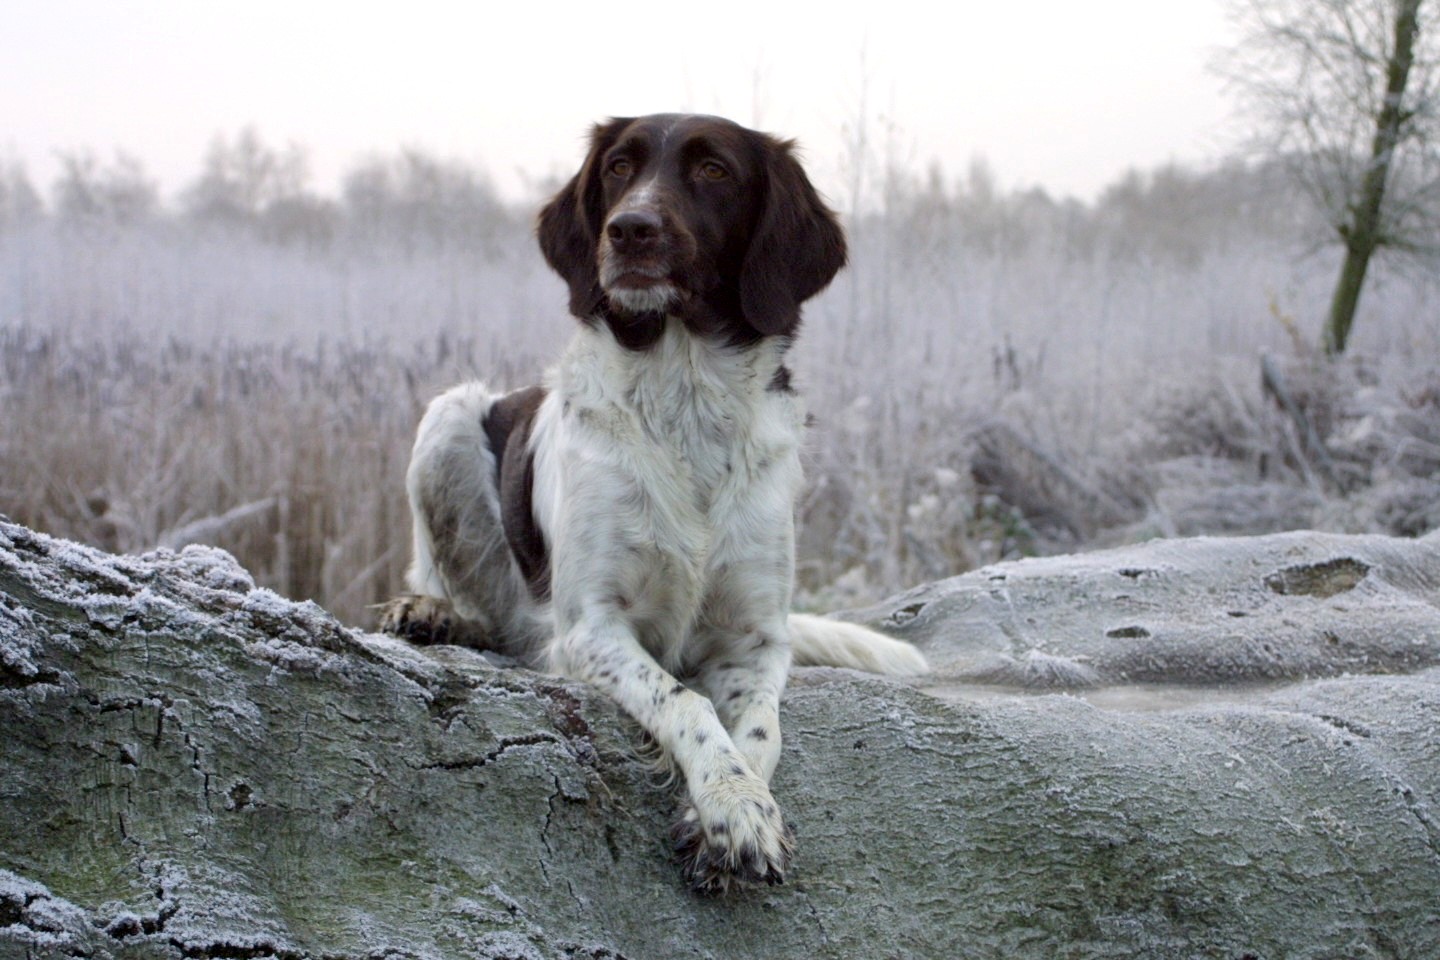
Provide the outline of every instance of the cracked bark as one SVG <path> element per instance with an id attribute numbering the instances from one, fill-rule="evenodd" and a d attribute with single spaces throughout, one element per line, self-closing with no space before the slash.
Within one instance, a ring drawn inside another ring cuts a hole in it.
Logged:
<path id="1" fill-rule="evenodd" d="M 799 671 L 783 707 L 784 750 L 775 793 L 799 831 L 800 851 L 787 885 L 702 901 L 687 893 L 663 841 L 675 801 L 638 756 L 635 731 L 602 696 L 551 677 L 497 669 L 468 651 L 410 646 L 345 630 L 315 607 L 281 602 L 214 550 L 118 559 L 0 525 L 0 956 L 123 958 L 597 957 L 875 957 L 1440 956 L 1440 835 L 1434 806 L 1440 783 L 1440 540 L 1296 536 L 1161 543 L 1104 554 L 1002 565 L 922 588 L 856 615 L 918 642 L 938 668 L 924 692 L 839 671 Z M 1124 693 L 1126 709 L 1101 709 Z"/>

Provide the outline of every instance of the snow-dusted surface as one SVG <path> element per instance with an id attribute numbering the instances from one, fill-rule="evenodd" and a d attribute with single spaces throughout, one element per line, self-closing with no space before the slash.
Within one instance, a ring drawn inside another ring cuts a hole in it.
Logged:
<path id="1" fill-rule="evenodd" d="M 4 869 L 0 869 L 0 919 L 0 927 L 19 928 L 18 941 L 39 954 L 52 952 L 56 955 L 74 955 L 73 949 L 81 947 L 87 941 L 89 932 L 89 917 L 86 911 L 55 895 L 41 884 L 26 879 Z M 5 943 L 4 933 L 0 931 L 0 946 Z"/>
<path id="2" fill-rule="evenodd" d="M 883 603 L 847 614 L 921 646 L 935 670 L 927 685 L 983 684 L 1041 691 L 1072 691 L 1129 683 L 1196 685 L 1262 685 L 1352 674 L 1410 672 L 1440 664 L 1440 531 L 1420 540 L 1300 532 L 1250 538 L 1210 537 L 1157 541 L 1104 551 L 999 564 L 916 588 Z"/>
<path id="3" fill-rule="evenodd" d="M 343 628 L 322 610 L 259 589 L 223 552 L 201 549 L 119 558 L 0 524 L 0 956 L 124 958 L 579 957 L 1426 957 L 1440 955 L 1440 669 L 1440 541 L 1315 535 L 1163 542 L 1086 556 L 1004 564 L 920 589 L 859 614 L 921 644 L 940 671 L 922 683 L 954 700 L 832 669 L 797 672 L 784 706 L 785 751 L 774 787 L 801 840 L 788 884 L 699 901 L 684 888 L 663 841 L 676 802 L 635 748 L 632 726 L 589 690 L 536 674 L 498 669 L 470 650 L 419 648 Z"/>

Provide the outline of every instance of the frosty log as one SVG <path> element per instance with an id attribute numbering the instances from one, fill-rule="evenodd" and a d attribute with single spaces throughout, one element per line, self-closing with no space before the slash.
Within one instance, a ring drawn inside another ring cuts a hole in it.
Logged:
<path id="1" fill-rule="evenodd" d="M 0 957 L 676 957 L 1437 956 L 1440 941 L 1440 535 L 1419 541 L 1312 535 L 1163 542 L 1096 554 L 999 565 L 919 589 L 856 616 L 919 642 L 940 670 L 921 691 L 837 671 L 798 672 L 784 705 L 785 754 L 775 786 L 801 841 L 791 883 L 706 901 L 687 893 L 662 841 L 674 800 L 633 754 L 633 731 L 601 696 L 551 677 L 497 668 L 470 651 L 410 646 L 343 627 L 314 605 L 292 604 L 260 588 L 225 554 L 204 548 L 117 558 L 0 522 Z"/>

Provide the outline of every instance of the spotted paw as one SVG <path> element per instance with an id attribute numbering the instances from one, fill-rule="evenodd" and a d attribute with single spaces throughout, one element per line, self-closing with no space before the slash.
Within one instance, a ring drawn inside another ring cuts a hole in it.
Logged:
<path id="1" fill-rule="evenodd" d="M 783 883 L 795 846 L 794 834 L 765 785 L 752 774 L 721 780 L 721 786 L 699 793 L 670 831 L 676 855 L 689 882 L 698 893 L 712 895 L 726 892 L 735 881 L 774 884 Z"/>

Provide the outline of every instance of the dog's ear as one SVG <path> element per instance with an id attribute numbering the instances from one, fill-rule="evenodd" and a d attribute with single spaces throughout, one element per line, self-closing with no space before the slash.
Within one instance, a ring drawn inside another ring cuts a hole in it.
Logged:
<path id="1" fill-rule="evenodd" d="M 567 283 L 570 293 L 570 310 L 577 318 L 588 320 L 598 313 L 605 299 L 598 280 L 597 251 L 604 211 L 600 179 L 602 159 L 632 118 L 615 118 L 592 127 L 589 152 L 579 172 L 541 210 L 537 224 L 537 238 L 546 261 Z"/>
<path id="2" fill-rule="evenodd" d="M 799 326 L 801 304 L 822 290 L 846 262 L 846 240 L 835 214 L 825 206 L 793 154 L 793 142 L 764 137 L 763 157 L 765 193 L 740 273 L 741 308 L 746 321 L 763 335 L 790 335 Z"/>

